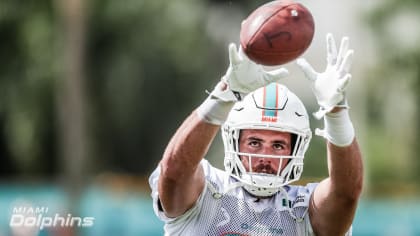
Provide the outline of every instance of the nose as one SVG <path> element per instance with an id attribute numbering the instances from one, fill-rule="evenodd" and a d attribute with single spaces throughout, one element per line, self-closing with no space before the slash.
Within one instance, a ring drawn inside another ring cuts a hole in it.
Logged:
<path id="1" fill-rule="evenodd" d="M 261 149 L 259 153 L 259 154 L 266 155 L 271 155 L 275 154 L 272 147 L 270 146 L 272 145 L 264 145 Z M 264 159 L 266 159 L 265 157 Z"/>

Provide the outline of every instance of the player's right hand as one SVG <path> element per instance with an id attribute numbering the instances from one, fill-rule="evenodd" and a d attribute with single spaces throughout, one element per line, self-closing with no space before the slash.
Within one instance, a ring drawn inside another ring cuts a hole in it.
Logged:
<path id="1" fill-rule="evenodd" d="M 227 84 L 229 89 L 234 92 L 238 100 L 240 100 L 247 94 L 261 87 L 263 87 L 273 82 L 277 82 L 282 78 L 287 76 L 289 73 L 287 69 L 283 68 L 278 69 L 270 71 L 264 70 L 263 66 L 257 64 L 249 59 L 242 51 L 240 46 L 238 51 L 235 43 L 230 43 L 229 48 L 229 59 L 230 63 L 226 73 L 221 80 Z"/>

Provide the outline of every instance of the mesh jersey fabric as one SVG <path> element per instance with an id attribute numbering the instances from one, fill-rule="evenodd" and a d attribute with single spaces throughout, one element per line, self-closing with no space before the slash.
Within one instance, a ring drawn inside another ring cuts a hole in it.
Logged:
<path id="1" fill-rule="evenodd" d="M 202 160 L 201 164 L 203 167 L 206 180 L 206 183 L 202 193 L 194 206 L 182 215 L 175 218 L 168 218 L 159 207 L 159 199 L 157 187 L 160 171 L 159 167 L 153 172 L 149 179 L 149 183 L 152 189 L 153 206 L 155 213 L 161 220 L 165 222 L 164 230 L 166 235 L 221 236 L 276 236 L 280 235 L 295 236 L 314 235 L 307 212 L 309 203 L 310 196 L 318 183 L 311 183 L 304 186 L 296 186 L 290 185 L 285 187 L 288 197 L 288 202 L 281 192 L 278 193 L 269 198 L 257 198 L 249 194 L 241 187 L 236 188 L 226 193 L 223 192 L 233 183 L 237 181 L 233 178 L 228 178 L 227 173 L 214 167 L 206 160 Z M 351 230 L 345 235 L 351 235 Z"/>

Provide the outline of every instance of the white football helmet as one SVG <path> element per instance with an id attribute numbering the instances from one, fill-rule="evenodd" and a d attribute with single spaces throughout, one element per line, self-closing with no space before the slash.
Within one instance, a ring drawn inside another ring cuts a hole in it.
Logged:
<path id="1" fill-rule="evenodd" d="M 270 196 L 281 190 L 281 187 L 299 179 L 303 170 L 303 163 L 304 155 L 308 147 L 312 134 L 310 128 L 308 115 L 304 106 L 298 97 L 284 86 L 276 83 L 272 83 L 249 94 L 241 101 L 235 104 L 222 128 L 222 135 L 224 144 L 225 152 L 224 166 L 226 171 L 233 177 L 242 183 L 241 184 L 250 194 L 261 197 Z M 260 129 L 287 132 L 292 134 L 292 152 L 290 156 L 264 155 L 248 153 L 242 153 L 239 149 L 239 141 L 241 130 L 245 129 Z M 252 171 L 250 166 L 247 170 L 240 158 L 247 158 L 249 164 L 253 158 L 275 158 L 288 162 L 284 168 L 280 168 L 281 164 L 279 164 L 277 174 L 257 173 Z"/>

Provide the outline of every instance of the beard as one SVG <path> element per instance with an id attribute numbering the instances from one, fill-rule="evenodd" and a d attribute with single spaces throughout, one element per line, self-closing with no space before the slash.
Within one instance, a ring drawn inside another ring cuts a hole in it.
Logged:
<path id="1" fill-rule="evenodd" d="M 270 163 L 257 163 L 253 168 L 253 172 L 259 173 L 270 174 L 276 175 L 277 173 L 277 168 L 275 167 Z"/>

